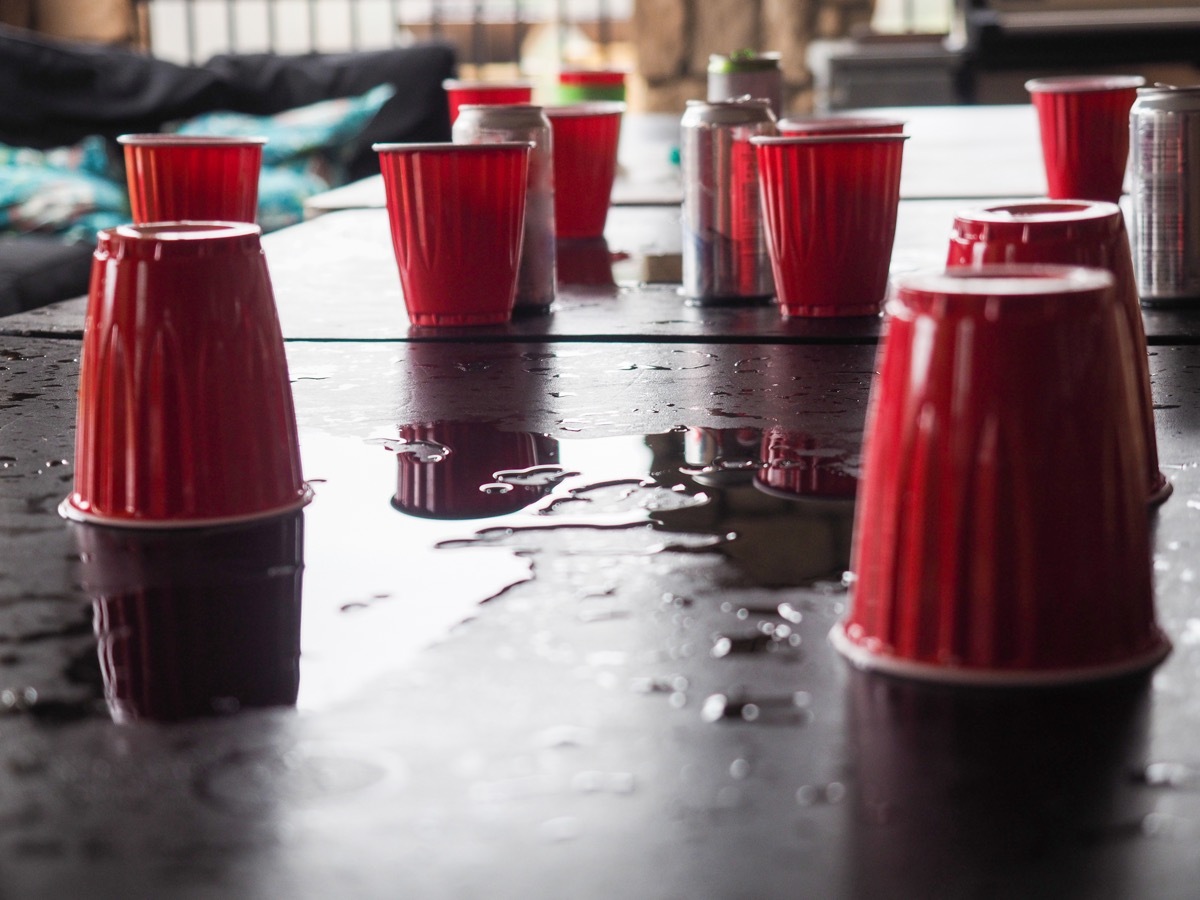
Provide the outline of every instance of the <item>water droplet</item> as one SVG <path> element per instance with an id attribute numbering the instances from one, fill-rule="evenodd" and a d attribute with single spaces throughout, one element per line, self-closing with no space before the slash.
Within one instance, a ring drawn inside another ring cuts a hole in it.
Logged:
<path id="1" fill-rule="evenodd" d="M 489 495 L 500 495 L 509 493 L 514 490 L 514 486 L 510 484 L 496 483 L 490 483 L 479 486 L 480 492 Z"/>
<path id="2" fill-rule="evenodd" d="M 539 836 L 544 840 L 551 842 L 564 842 L 578 838 L 582 830 L 579 820 L 573 817 L 559 817 L 542 822 L 538 828 Z"/>
<path id="3" fill-rule="evenodd" d="M 730 775 L 735 779 L 742 780 L 749 776 L 751 769 L 750 763 L 745 758 L 738 758 L 733 761 L 730 766 Z"/>

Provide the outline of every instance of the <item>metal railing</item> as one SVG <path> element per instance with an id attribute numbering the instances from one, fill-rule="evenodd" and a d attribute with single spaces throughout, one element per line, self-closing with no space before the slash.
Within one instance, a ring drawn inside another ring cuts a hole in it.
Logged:
<path id="1" fill-rule="evenodd" d="M 181 62 L 200 62 L 218 52 L 337 52 L 400 46 L 420 39 L 441 38 L 457 45 L 460 60 L 466 65 L 519 64 L 532 28 L 554 28 L 559 46 L 567 44 L 568 34 L 585 36 L 604 56 L 616 42 L 626 38 L 633 0 L 134 0 L 137 41 L 147 52 Z"/>

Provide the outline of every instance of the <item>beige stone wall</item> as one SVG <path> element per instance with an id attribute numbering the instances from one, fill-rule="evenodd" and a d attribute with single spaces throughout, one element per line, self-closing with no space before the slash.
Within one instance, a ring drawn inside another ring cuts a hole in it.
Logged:
<path id="1" fill-rule="evenodd" d="M 727 53 L 744 48 L 781 53 L 788 112 L 803 113 L 812 109 L 812 79 L 806 62 L 806 49 L 812 39 L 846 37 L 867 27 L 871 19 L 872 0 L 635 0 L 633 30 L 638 72 L 631 85 L 631 106 L 652 111 L 682 112 L 686 100 L 705 97 L 708 59 L 711 53 Z"/>

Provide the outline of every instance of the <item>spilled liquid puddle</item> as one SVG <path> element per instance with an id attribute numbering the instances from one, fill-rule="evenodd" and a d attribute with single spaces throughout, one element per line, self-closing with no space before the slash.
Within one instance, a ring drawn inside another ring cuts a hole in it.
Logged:
<path id="1" fill-rule="evenodd" d="M 366 687 L 386 686 L 388 676 L 476 614 L 482 604 L 537 576 L 538 565 L 613 559 L 610 595 L 621 578 L 620 560 L 674 553 L 717 554 L 739 573 L 730 580 L 748 587 L 795 587 L 840 576 L 848 561 L 854 479 L 851 459 L 811 444 L 744 428 L 711 430 L 680 427 L 658 434 L 611 438 L 558 440 L 477 423 L 449 422 L 406 426 L 367 440 L 301 432 L 304 469 L 316 492 L 312 504 L 301 512 L 245 526 L 160 532 L 75 527 L 84 588 L 92 600 L 97 649 L 109 713 L 115 720 L 190 718 L 272 705 L 316 709 L 354 701 Z M 800 659 L 799 641 L 788 623 L 802 615 L 771 611 L 780 621 L 756 633 L 717 635 L 709 652 L 716 658 L 763 651 L 785 661 Z M 808 715 L 791 695 L 756 703 L 730 696 L 716 718 L 799 723 Z M 693 600 L 669 592 L 660 598 L 663 609 L 686 610 Z M 629 615 L 631 610 L 601 604 L 593 612 L 599 619 Z M 681 693 L 676 682 L 646 690 Z M 606 585 L 596 584 L 594 596 L 603 602 Z"/>

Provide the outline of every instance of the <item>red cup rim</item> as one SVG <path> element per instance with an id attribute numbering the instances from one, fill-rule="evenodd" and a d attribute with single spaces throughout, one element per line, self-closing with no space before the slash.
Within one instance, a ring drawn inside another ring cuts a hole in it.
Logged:
<path id="1" fill-rule="evenodd" d="M 926 270 L 897 275 L 893 280 L 894 293 L 905 291 L 954 296 L 975 299 L 984 299 L 1000 295 L 1017 299 L 1042 297 L 1049 293 L 1083 293 L 1112 288 L 1114 277 L 1106 270 L 1083 266 L 1040 264 L 997 264 L 985 266 L 953 266 L 938 270 Z"/>
<path id="2" fill-rule="evenodd" d="M 261 146 L 268 143 L 268 138 L 261 136 L 199 135 L 168 133 L 134 133 L 117 136 L 118 144 L 129 146 Z"/>
<path id="3" fill-rule="evenodd" d="M 848 128 L 856 129 L 874 127 L 903 127 L 907 124 L 906 120 L 881 117 L 843 116 L 783 118 L 776 125 L 780 132 L 803 134 L 816 134 Z"/>
<path id="4" fill-rule="evenodd" d="M 442 83 L 443 90 L 497 90 L 532 89 L 534 85 L 531 81 L 524 81 L 520 80 L 488 82 L 453 79 L 445 79 Z"/>
<path id="5" fill-rule="evenodd" d="M 528 151 L 534 146 L 532 142 L 511 141 L 489 143 L 469 144 L 446 142 L 416 143 L 374 143 L 371 148 L 376 152 L 393 154 L 422 152 L 483 153 L 496 150 L 508 151 L 521 150 Z"/>
<path id="6" fill-rule="evenodd" d="M 545 114 L 550 117 L 571 117 L 604 116 L 623 114 L 626 109 L 626 103 L 619 101 L 586 101 L 578 103 L 542 107 Z"/>
<path id="7" fill-rule="evenodd" d="M 1145 86 L 1145 77 L 1132 75 L 1065 75 L 1031 79 L 1025 83 L 1025 88 L 1032 93 L 1065 93 L 1118 90 L 1132 90 Z"/>
<path id="8" fill-rule="evenodd" d="M 560 84 L 590 84 L 619 85 L 624 84 L 627 74 L 624 70 L 597 70 L 575 69 L 560 72 L 559 77 Z"/>
<path id="9" fill-rule="evenodd" d="M 1117 204 L 1106 201 L 1071 200 L 1044 200 L 1022 201 L 961 210 L 955 214 L 956 221 L 974 221 L 992 224 L 1011 224 L 1051 222 L 1102 220 L 1121 214 L 1120 208 Z"/>
<path id="10" fill-rule="evenodd" d="M 790 145 L 799 146 L 832 143 L 871 143 L 902 142 L 909 139 L 911 135 L 893 134 L 823 134 L 810 136 L 794 135 L 764 135 L 751 137 L 750 142 L 757 146 L 786 146 Z"/>

